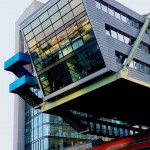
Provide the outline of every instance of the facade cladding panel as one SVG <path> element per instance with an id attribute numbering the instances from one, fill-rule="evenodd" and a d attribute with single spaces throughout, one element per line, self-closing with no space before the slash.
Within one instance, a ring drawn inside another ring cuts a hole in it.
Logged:
<path id="1" fill-rule="evenodd" d="M 40 84 L 43 95 L 47 96 L 74 83 L 79 81 L 96 72 L 106 67 L 108 70 L 116 72 L 121 69 L 134 43 L 145 20 L 145 16 L 140 15 L 113 0 L 62 0 L 58 1 L 50 1 L 45 4 L 45 6 L 40 9 L 20 25 L 27 46 Z M 76 143 L 74 141 L 58 137 L 66 137 L 74 138 L 73 135 L 80 138 L 79 142 L 89 137 L 78 137 L 84 135 L 78 135 L 70 128 L 58 117 L 41 114 L 38 110 L 34 110 L 28 106 L 26 106 L 26 149 L 37 149 L 36 146 L 40 149 L 58 149 L 61 147 Z M 129 72 L 129 76 L 133 77 L 146 82 L 150 83 L 150 40 L 149 42 L 150 31 L 149 26 L 140 45 L 136 55 L 130 65 Z M 53 135 L 59 138 L 52 138 Z"/>

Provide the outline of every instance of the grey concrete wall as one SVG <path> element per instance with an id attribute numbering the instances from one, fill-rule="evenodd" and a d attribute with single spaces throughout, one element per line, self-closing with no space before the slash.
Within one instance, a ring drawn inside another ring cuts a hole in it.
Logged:
<path id="1" fill-rule="evenodd" d="M 13 137 L 13 150 L 24 150 L 25 148 L 25 102 L 17 95 L 15 95 L 14 98 L 14 120 Z M 16 53 L 20 51 L 23 52 L 24 52 L 24 41 L 21 33 L 20 30 L 19 24 L 34 12 L 44 4 L 35 0 L 24 12 L 16 22 L 15 27 L 15 51 Z"/>

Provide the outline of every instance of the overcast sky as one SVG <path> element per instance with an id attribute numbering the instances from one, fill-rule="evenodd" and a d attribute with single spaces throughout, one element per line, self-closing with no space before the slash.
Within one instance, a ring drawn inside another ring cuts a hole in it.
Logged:
<path id="1" fill-rule="evenodd" d="M 14 100 L 13 98 L 14 94 L 9 93 L 9 84 L 14 81 L 14 77 L 12 73 L 7 71 L 4 71 L 4 62 L 12 56 L 14 55 L 15 39 L 15 34 L 14 36 L 15 30 L 15 22 L 20 15 L 22 14 L 25 9 L 33 0 L 0 0 L 0 52 L 0 150 L 13 150 L 12 146 L 13 136 L 13 106 Z M 146 14 L 150 12 L 150 0 L 116 0 L 119 2 L 125 5 L 140 14 Z M 39 1 L 45 2 L 48 0 L 41 0 Z"/>

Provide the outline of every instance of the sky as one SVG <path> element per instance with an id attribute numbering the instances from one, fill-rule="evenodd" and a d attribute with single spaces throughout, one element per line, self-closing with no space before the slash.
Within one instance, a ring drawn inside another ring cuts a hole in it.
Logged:
<path id="1" fill-rule="evenodd" d="M 13 105 L 15 101 L 14 98 L 14 94 L 10 93 L 9 92 L 9 84 L 13 82 L 14 80 L 14 75 L 10 72 L 4 70 L 4 62 L 14 55 L 15 53 L 15 23 L 16 21 L 23 12 L 33 1 L 34 0 L 0 0 L 0 52 L 0 149 L 3 150 L 13 150 L 13 127 L 14 107 Z M 150 0 L 115 0 L 117 1 L 128 7 L 136 12 L 140 14 L 146 14 L 150 12 Z M 48 0 L 38 0 L 42 2 L 46 2 Z"/>

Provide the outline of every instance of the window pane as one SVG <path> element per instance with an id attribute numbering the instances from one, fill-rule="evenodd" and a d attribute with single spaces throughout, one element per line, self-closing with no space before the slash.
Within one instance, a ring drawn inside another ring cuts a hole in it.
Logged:
<path id="1" fill-rule="evenodd" d="M 42 22 L 44 21 L 49 17 L 48 12 L 46 12 L 39 17 L 41 23 Z"/>
<path id="2" fill-rule="evenodd" d="M 106 30 L 106 34 L 110 36 L 110 30 Z"/>
<path id="3" fill-rule="evenodd" d="M 45 38 L 43 31 L 42 33 L 41 33 L 38 35 L 36 37 L 37 42 L 38 42 Z"/>
<path id="4" fill-rule="evenodd" d="M 102 9 L 103 11 L 107 13 L 108 12 L 107 7 L 108 6 L 106 6 L 102 4 L 101 3 Z"/>
<path id="5" fill-rule="evenodd" d="M 82 36 L 87 33 L 91 31 L 92 29 L 91 24 L 89 23 L 87 24 L 86 25 L 79 29 L 79 31 Z"/>
<path id="6" fill-rule="evenodd" d="M 101 7 L 100 3 L 96 1 L 96 7 L 99 9 L 101 9 Z"/>
<path id="7" fill-rule="evenodd" d="M 86 42 L 94 38 L 95 37 L 93 32 L 89 32 L 89 33 L 83 36 L 84 43 L 85 42 Z"/>
<path id="8" fill-rule="evenodd" d="M 123 42 L 124 42 L 124 38 L 123 35 L 118 33 L 118 39 Z"/>
<path id="9" fill-rule="evenodd" d="M 111 36 L 116 39 L 117 39 L 117 32 L 113 30 L 111 30 Z"/>
<path id="10" fill-rule="evenodd" d="M 74 0 L 70 2 L 71 8 L 73 9 L 74 8 L 82 2 L 82 0 Z"/>
<path id="11" fill-rule="evenodd" d="M 57 37 L 58 41 L 62 41 L 61 40 L 66 38 L 67 36 L 67 34 L 65 30 L 64 30 L 58 34 L 57 33 Z"/>
<path id="12" fill-rule="evenodd" d="M 31 31 L 32 30 L 30 25 L 29 25 L 23 29 L 24 35 L 25 35 Z"/>
<path id="13" fill-rule="evenodd" d="M 74 16 L 73 15 L 71 11 L 70 13 L 69 13 L 63 17 L 64 24 L 65 23 L 66 23 L 70 21 L 72 19 L 73 19 Z"/>
<path id="14" fill-rule="evenodd" d="M 33 47 L 36 43 L 36 41 L 34 37 L 33 39 L 28 42 L 28 46 L 29 48 Z"/>
<path id="15" fill-rule="evenodd" d="M 69 36 L 71 42 L 72 42 L 78 38 L 80 37 L 80 35 L 78 31 L 75 32 Z"/>
<path id="16" fill-rule="evenodd" d="M 45 31 L 44 29 L 44 33 L 46 37 L 50 35 L 50 34 L 54 32 L 54 30 L 52 26 L 48 27 Z"/>
<path id="17" fill-rule="evenodd" d="M 121 15 L 121 20 L 126 23 L 127 23 L 127 18 L 125 16 Z"/>
<path id="18" fill-rule="evenodd" d="M 68 5 L 67 5 L 63 8 L 60 10 L 61 16 L 63 16 L 71 10 L 69 3 Z"/>
<path id="19" fill-rule="evenodd" d="M 42 29 L 41 25 L 37 27 L 33 30 L 34 34 L 35 35 L 36 35 L 42 31 Z"/>
<path id="20" fill-rule="evenodd" d="M 63 26 L 63 22 L 61 18 L 60 20 L 59 20 L 55 23 L 53 24 L 54 30 L 56 30 L 62 26 Z"/>
<path id="21" fill-rule="evenodd" d="M 121 18 L 120 13 L 116 12 L 115 11 L 115 16 L 116 18 L 121 20 Z"/>
<path id="22" fill-rule="evenodd" d="M 58 5 L 59 10 L 60 9 L 68 3 L 68 0 L 61 0 L 57 3 Z"/>
<path id="23" fill-rule="evenodd" d="M 26 39 L 26 41 L 28 41 L 34 37 L 33 32 L 28 33 L 25 37 Z"/>
<path id="24" fill-rule="evenodd" d="M 63 49 L 62 48 L 62 52 L 64 56 L 72 52 L 73 51 L 71 46 L 70 45 L 68 46 Z"/>
<path id="25" fill-rule="evenodd" d="M 52 23 L 56 22 L 59 18 L 60 20 L 60 16 L 61 17 L 59 12 L 58 12 L 52 16 L 51 19 Z"/>
<path id="26" fill-rule="evenodd" d="M 46 21 L 42 23 L 42 28 L 45 29 L 49 26 L 51 25 L 50 19 L 47 19 Z"/>
<path id="27" fill-rule="evenodd" d="M 57 5 L 55 5 L 49 9 L 48 12 L 50 16 L 51 16 L 58 11 L 58 9 Z"/>
<path id="28" fill-rule="evenodd" d="M 110 8 L 108 8 L 108 11 L 110 15 L 114 16 L 114 10 Z"/>
<path id="29" fill-rule="evenodd" d="M 82 17 L 79 21 L 78 19 L 77 23 L 79 28 L 82 26 L 83 26 L 89 22 L 89 20 L 87 16 Z"/>
<path id="30" fill-rule="evenodd" d="M 73 11 L 74 16 L 77 16 L 78 15 L 85 10 L 83 4 L 79 5 L 77 8 L 76 7 Z"/>
<path id="31" fill-rule="evenodd" d="M 130 39 L 128 37 L 124 36 L 124 39 L 126 44 L 130 44 Z"/>
<path id="32" fill-rule="evenodd" d="M 33 29 L 39 25 L 40 23 L 39 19 L 37 19 L 31 23 L 32 29 Z"/>

